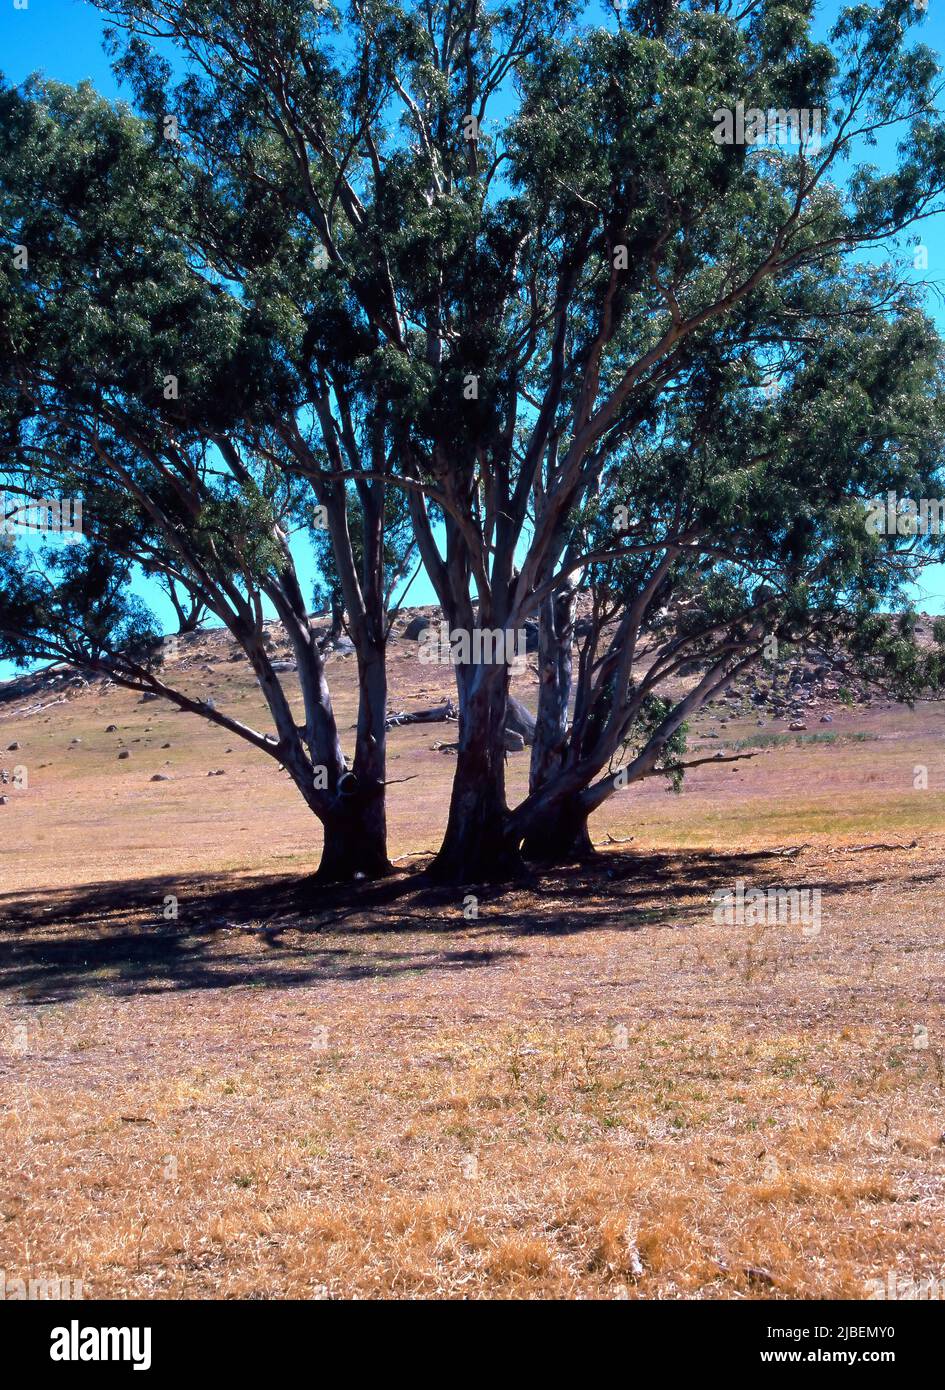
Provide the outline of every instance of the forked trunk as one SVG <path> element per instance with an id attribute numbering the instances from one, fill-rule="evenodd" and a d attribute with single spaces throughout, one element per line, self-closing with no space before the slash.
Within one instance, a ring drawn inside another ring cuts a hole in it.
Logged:
<path id="1" fill-rule="evenodd" d="M 386 720 L 387 686 L 383 644 L 375 648 L 367 646 L 358 653 L 359 687 L 358 720 L 354 761 L 351 770 L 340 775 L 335 803 L 324 820 L 324 840 L 322 857 L 316 877 L 317 883 L 342 882 L 383 877 L 392 871 L 387 850 L 386 787 Z"/>
<path id="2" fill-rule="evenodd" d="M 386 828 L 383 798 L 362 798 L 354 796 L 351 804 L 330 814 L 323 823 L 324 839 L 321 859 L 315 879 L 316 884 L 343 883 L 382 877 L 392 869 L 387 855 Z"/>
<path id="3" fill-rule="evenodd" d="M 572 649 L 576 601 L 574 588 L 566 586 L 543 602 L 540 615 L 539 664 L 540 680 L 538 709 L 530 769 L 530 794 L 539 793 L 559 775 L 568 752 L 569 706 L 572 689 Z M 529 820 L 522 847 L 525 859 L 545 864 L 570 863 L 588 858 L 595 853 L 588 829 L 587 812 L 576 795 L 550 803 Z"/>
<path id="4" fill-rule="evenodd" d="M 368 877 L 378 877 L 393 871 L 387 851 L 386 784 L 386 753 L 387 681 L 384 643 L 358 653 L 359 683 L 359 705 L 353 776 L 355 787 L 354 798 L 358 806 L 367 867 L 361 870 Z"/>
<path id="5" fill-rule="evenodd" d="M 459 744 L 447 826 L 442 846 L 426 873 L 435 882 L 458 884 L 503 881 L 522 873 L 524 866 L 517 848 L 507 838 L 508 812 L 505 789 L 505 720 L 509 669 L 503 665 L 482 665 L 460 668 L 457 673 L 460 692 Z"/>
<path id="6" fill-rule="evenodd" d="M 589 833 L 587 812 L 576 798 L 571 801 L 555 805 L 546 813 L 532 822 L 524 838 L 522 851 L 526 860 L 547 865 L 579 862 L 594 857 L 596 851 Z"/>

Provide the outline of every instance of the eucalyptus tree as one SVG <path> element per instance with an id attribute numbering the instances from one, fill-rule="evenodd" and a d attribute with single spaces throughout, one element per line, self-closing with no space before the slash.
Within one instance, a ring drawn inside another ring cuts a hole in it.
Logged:
<path id="1" fill-rule="evenodd" d="M 181 158 L 192 169 L 208 258 L 221 257 L 251 299 L 261 258 L 281 276 L 322 264 L 318 303 L 287 295 L 313 346 L 318 410 L 341 409 L 330 363 L 344 360 L 343 385 L 384 413 L 384 445 L 369 473 L 407 489 L 417 547 L 451 628 L 515 629 L 550 597 L 582 558 L 570 551 L 574 519 L 598 493 L 605 469 L 661 416 L 661 397 L 688 377 L 694 353 L 731 355 L 769 302 L 765 288 L 776 281 L 788 295 L 810 273 L 828 279 L 862 249 L 882 248 L 940 206 L 945 158 L 936 60 L 908 34 L 923 15 L 907 0 L 843 10 L 827 44 L 816 39 L 808 0 L 629 3 L 609 18 L 566 0 L 448 3 L 436 0 L 355 0 L 299 6 L 294 0 L 98 0 L 114 21 L 115 60 L 149 119 L 179 129 Z M 506 875 L 519 864 L 505 793 L 503 736 L 509 665 L 502 661 L 459 665 L 460 745 L 446 836 L 431 873 L 455 881 Z M 855 162 L 879 134 L 899 136 L 892 173 Z M 326 473 L 340 480 L 354 470 L 335 445 Z M 180 82 L 161 52 L 173 45 Z M 341 432 L 324 418 L 329 444 Z"/>
<path id="2" fill-rule="evenodd" d="M 326 464 L 318 421 L 306 420 L 299 398 L 292 331 L 275 332 L 272 318 L 248 304 L 222 275 L 196 257 L 185 235 L 193 207 L 179 170 L 140 118 L 100 100 L 88 86 L 76 90 L 38 83 L 0 94 L 0 220 L 7 245 L 0 269 L 2 488 L 8 498 L 81 496 L 86 541 L 44 554 L 34 546 L 4 546 L 0 605 L 3 654 L 21 661 L 40 656 L 59 657 L 138 689 L 156 692 L 240 736 L 285 768 L 324 827 L 321 877 L 373 876 L 386 871 L 384 599 L 390 585 L 378 513 L 368 538 L 353 546 L 348 521 L 350 498 L 344 482 L 333 479 L 324 495 L 313 480 Z M 156 577 L 228 628 L 251 662 L 276 731 L 265 734 L 175 687 L 146 655 L 154 646 L 154 623 L 128 593 L 138 569 Z M 340 571 L 362 679 L 354 758 L 346 758 L 331 703 L 324 658 L 290 544 L 293 531 L 325 523 Z M 264 640 L 267 605 L 280 618 L 295 655 L 297 672 L 288 682 L 275 670 Z M 306 455 L 307 477 L 287 467 L 286 433 Z M 346 448 L 356 453 L 362 420 L 346 416 Z M 303 700 L 300 724 L 291 704 L 296 684 Z"/>
<path id="3" fill-rule="evenodd" d="M 666 774 L 678 789 L 687 764 L 681 741 L 689 719 L 754 664 L 776 664 L 781 653 L 806 642 L 857 668 L 866 682 L 907 699 L 945 684 L 945 626 L 933 644 L 918 640 L 913 596 L 927 566 L 945 557 L 945 526 L 870 526 L 872 498 L 937 499 L 945 496 L 945 351 L 935 328 L 887 275 L 893 299 L 882 313 L 875 308 L 875 270 L 828 285 L 808 285 L 805 314 L 786 314 L 736 356 L 696 361 L 681 391 L 664 395 L 662 416 L 648 433 L 640 432 L 607 468 L 598 495 L 575 518 L 566 553 L 599 556 L 544 601 L 541 618 L 539 703 L 528 796 L 511 814 L 507 829 L 512 842 L 546 861 L 589 851 L 588 817 L 606 798 L 645 777 Z M 589 615 L 575 634 L 575 584 L 578 578 L 594 600 Z"/>

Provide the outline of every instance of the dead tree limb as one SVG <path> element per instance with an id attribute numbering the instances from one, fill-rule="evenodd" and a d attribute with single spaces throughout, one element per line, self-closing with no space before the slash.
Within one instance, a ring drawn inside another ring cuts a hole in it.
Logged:
<path id="1" fill-rule="evenodd" d="M 450 698 L 443 705 L 412 712 L 400 711 L 388 714 L 385 721 L 387 729 L 407 725 L 421 723 L 443 722 L 457 719 L 458 715 L 457 707 Z"/>

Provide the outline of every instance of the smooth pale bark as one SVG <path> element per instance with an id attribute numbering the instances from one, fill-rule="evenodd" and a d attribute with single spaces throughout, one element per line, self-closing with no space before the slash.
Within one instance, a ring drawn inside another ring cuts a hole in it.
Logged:
<path id="1" fill-rule="evenodd" d="M 561 769 L 567 747 L 572 676 L 572 650 L 576 594 L 571 588 L 549 596 L 541 604 L 539 624 L 539 693 L 534 740 L 531 755 L 529 789 L 533 792 L 545 785 Z"/>
<path id="2" fill-rule="evenodd" d="M 543 600 L 539 616 L 539 661 L 540 683 L 534 742 L 532 747 L 529 789 L 532 794 L 551 783 L 561 772 L 568 753 L 569 709 L 572 687 L 572 652 L 577 591 L 570 585 Z M 587 824 L 587 813 L 575 795 L 555 803 L 536 822 L 523 839 L 522 852 L 527 860 L 546 864 L 571 862 L 589 857 L 594 851 Z"/>
<path id="3" fill-rule="evenodd" d="M 294 421 L 284 421 L 283 435 L 327 514 L 338 584 L 331 589 L 331 641 L 337 638 L 346 627 L 356 651 L 359 689 L 358 719 L 353 764 L 336 783 L 328 781 L 335 794 L 327 820 L 323 859 L 317 876 L 322 879 L 375 878 L 392 871 L 387 851 L 386 791 L 387 685 L 384 535 L 385 484 L 358 475 L 364 464 L 343 393 L 337 395 L 340 420 L 334 421 L 327 395 L 314 401 L 334 476 L 327 476 Z M 362 551 L 359 564 L 348 523 L 348 495 L 340 475 L 348 470 L 354 475 L 362 522 Z M 382 432 L 373 431 L 368 473 L 382 474 L 385 466 Z"/>
<path id="4" fill-rule="evenodd" d="M 293 645 L 305 712 L 305 727 L 300 732 L 286 702 L 268 700 L 277 723 L 283 762 L 304 798 L 323 824 L 324 838 L 316 882 L 336 882 L 380 877 L 389 872 L 385 798 L 385 729 L 387 688 L 383 638 L 372 641 L 366 626 L 359 627 L 360 642 L 357 653 L 359 685 L 358 719 L 353 766 L 347 767 L 333 710 L 323 660 L 298 584 L 287 580 L 273 596 L 278 612 Z M 265 693 L 267 672 L 256 670 Z M 260 645 L 257 660 L 270 665 Z M 317 786 L 312 770 L 324 769 Z"/>
<path id="5" fill-rule="evenodd" d="M 387 676 L 384 645 L 383 641 L 376 644 L 365 644 L 358 652 L 359 704 L 354 763 L 352 773 L 354 787 L 348 796 L 357 812 L 357 822 L 353 829 L 354 843 L 349 847 L 348 855 L 352 863 L 357 862 L 353 872 L 371 878 L 381 877 L 392 870 L 387 849 L 386 783 Z"/>

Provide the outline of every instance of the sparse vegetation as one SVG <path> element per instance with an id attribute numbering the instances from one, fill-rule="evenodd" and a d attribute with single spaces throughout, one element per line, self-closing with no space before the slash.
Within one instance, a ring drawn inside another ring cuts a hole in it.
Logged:
<path id="1" fill-rule="evenodd" d="M 204 775 L 224 757 L 184 715 L 94 688 L 43 714 L 25 716 L 33 697 L 0 705 L 0 742 L 50 766 L 3 809 L 0 982 L 8 1000 L 0 1043 L 0 1165 L 5 1173 L 0 1268 L 81 1275 L 94 1295 L 124 1297 L 536 1297 L 861 1298 L 868 1278 L 936 1272 L 945 1261 L 942 1035 L 944 790 L 911 791 L 912 760 L 940 766 L 945 713 L 939 704 L 859 711 L 834 744 L 792 738 L 722 776 L 697 768 L 678 798 L 647 782 L 607 804 L 599 831 L 634 844 L 602 848 L 597 867 L 554 872 L 539 893 L 529 883 L 481 892 L 478 921 L 465 921 L 456 893 L 391 883 L 299 903 L 296 892 L 305 807 L 251 758 L 231 759 L 231 784 Z M 710 892 L 740 875 L 753 883 L 823 883 L 824 931 L 810 942 L 790 926 L 734 929 L 713 924 Z M 447 798 L 450 768 L 419 725 L 392 731 L 391 758 L 408 759 L 420 776 L 391 790 L 396 856 L 429 847 L 424 830 Z M 248 716 L 259 698 L 245 665 L 228 663 L 225 635 L 204 634 L 191 680 L 206 662 Z M 391 646 L 391 686 L 405 704 L 418 697 L 408 643 Z M 354 670 L 337 664 L 339 718 L 355 708 Z M 847 846 L 916 836 L 917 849 L 845 853 Z M 137 751 L 133 772 L 114 762 L 111 722 Z M 153 787 L 149 771 L 170 756 L 175 781 Z M 447 670 L 425 674 L 430 700 L 451 681 Z M 165 893 L 179 895 L 179 919 L 161 919 Z M 515 678 L 521 699 L 535 699 L 532 674 Z M 913 1047 L 915 1024 L 928 1028 L 930 1047 Z M 879 774 L 868 803 L 861 796 L 866 771 Z M 27 1055 L 15 1052 L 16 1025 L 26 1027 Z M 260 826 L 280 827 L 263 854 Z M 804 840 L 812 844 L 794 859 L 779 852 Z M 510 779 L 526 776 L 513 754 Z"/>
<path id="2" fill-rule="evenodd" d="M 164 1300 L 155 1323 L 180 1299 L 443 1299 L 858 1300 L 945 1275 L 945 617 L 917 611 L 945 560 L 945 351 L 926 246 L 915 244 L 945 209 L 944 69 L 921 39 L 926 0 L 865 0 L 824 17 L 810 0 L 469 0 L 96 0 L 74 9 L 97 26 L 108 67 L 74 87 L 45 72 L 0 77 L 0 675 L 0 787 L 0 1298 Z M 42 1358 L 151 1363 L 151 1327 L 96 1327 L 68 1318 Z M 216 1378 L 256 1340 L 270 1366 L 279 1341 L 232 1307 L 234 1333 L 196 1337 Z M 798 1311 L 755 1307 L 768 1341 L 811 1329 L 767 1324 Z"/>

